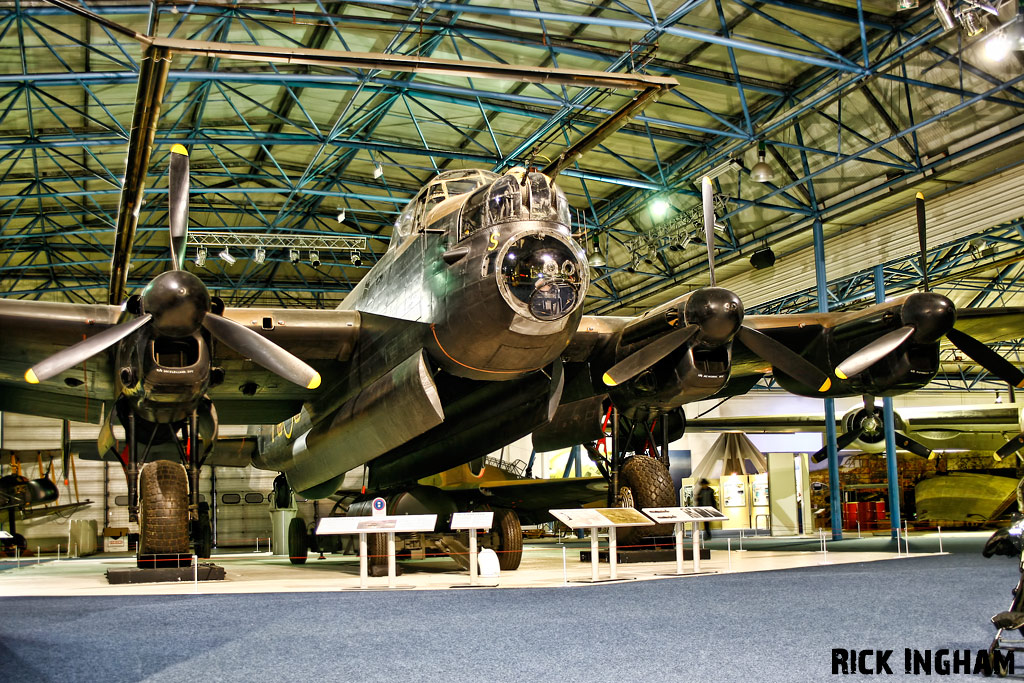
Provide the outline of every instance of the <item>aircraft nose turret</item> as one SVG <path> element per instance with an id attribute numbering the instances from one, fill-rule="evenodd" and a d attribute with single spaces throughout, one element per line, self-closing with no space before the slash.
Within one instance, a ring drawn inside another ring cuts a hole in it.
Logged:
<path id="1" fill-rule="evenodd" d="M 555 321 L 572 313 L 581 303 L 585 293 L 587 270 L 581 250 L 556 232 L 541 230 L 520 235 L 506 244 L 499 256 L 500 265 L 496 273 L 501 294 L 514 310 L 524 316 L 542 321 Z"/>

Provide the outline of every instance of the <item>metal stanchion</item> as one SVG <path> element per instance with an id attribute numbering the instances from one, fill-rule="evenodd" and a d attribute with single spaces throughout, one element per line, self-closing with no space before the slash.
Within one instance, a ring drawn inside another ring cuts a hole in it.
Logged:
<path id="1" fill-rule="evenodd" d="M 566 549 L 563 543 L 562 549 L 563 561 L 563 585 L 568 585 L 567 574 Z"/>

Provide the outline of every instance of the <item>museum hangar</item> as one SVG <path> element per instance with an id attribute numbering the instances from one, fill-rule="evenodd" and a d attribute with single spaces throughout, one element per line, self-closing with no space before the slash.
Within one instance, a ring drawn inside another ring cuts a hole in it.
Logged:
<path id="1" fill-rule="evenodd" d="M 316 675 L 319 647 L 354 665 L 353 679 L 471 675 L 497 680 L 591 680 L 647 673 L 669 680 L 731 680 L 759 669 L 766 680 L 814 680 L 832 674 L 833 649 L 894 649 L 902 673 L 922 673 L 910 651 L 987 651 L 1004 594 L 1018 575 L 1011 560 L 976 560 L 992 532 L 1013 524 L 1021 475 L 1024 308 L 1024 8 L 1013 0 L 526 1 L 204 2 L 34 0 L 0 3 L 0 600 L 0 641 L 20 667 L 13 680 L 175 678 L 200 665 L 227 679 L 263 677 L 283 663 L 297 676 Z M 798 623 L 797 632 L 770 634 L 761 657 L 688 662 L 687 644 L 648 653 L 640 667 L 605 660 L 614 630 L 651 615 L 636 637 L 671 642 L 697 605 L 709 615 L 692 647 L 715 652 L 744 622 L 735 592 L 763 595 L 780 582 L 758 621 Z M 959 595 L 967 632 L 877 616 L 861 598 L 834 614 L 819 591 L 885 584 L 881 597 L 933 612 L 944 596 Z M 323 626 L 288 651 L 268 632 L 246 645 L 236 622 L 268 598 L 284 628 L 305 609 Z M 506 631 L 516 629 L 598 659 L 597 669 L 526 657 Z M 449 640 L 494 644 L 476 653 L 413 634 L 400 614 L 430 611 Z M 109 644 L 141 629 L 140 617 L 160 623 L 127 664 Z M 86 628 L 109 639 L 77 642 L 65 619 L 117 604 Z M 193 629 L 172 626 L 186 594 L 221 653 Z M 432 591 L 468 583 L 480 590 L 456 592 L 442 609 Z M 584 631 L 572 635 L 547 623 L 569 613 Z M 129 602 L 156 595 L 155 603 L 138 616 Z M 338 629 L 351 631 L 345 645 L 323 643 Z M 482 615 L 478 630 L 466 629 L 465 613 Z M 506 601 L 521 623 L 502 623 Z"/>

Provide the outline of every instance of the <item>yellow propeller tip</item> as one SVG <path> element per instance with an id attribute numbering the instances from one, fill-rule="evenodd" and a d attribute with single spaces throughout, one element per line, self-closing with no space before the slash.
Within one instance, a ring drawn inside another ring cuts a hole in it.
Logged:
<path id="1" fill-rule="evenodd" d="M 837 368 L 835 371 L 835 376 L 841 380 L 847 380 L 848 378 L 841 370 Z"/>
<path id="2" fill-rule="evenodd" d="M 926 199 L 925 198 L 922 192 L 917 192 L 916 194 L 916 198 L 922 200 Z"/>
<path id="3" fill-rule="evenodd" d="M 314 375 L 310 381 L 306 388 L 309 389 L 315 389 L 320 386 L 321 382 L 321 377 L 319 373 L 314 373 Z"/>
<path id="4" fill-rule="evenodd" d="M 27 382 L 31 384 L 38 384 L 39 380 L 33 370 L 34 369 L 29 368 L 25 373 L 24 377 Z"/>
<path id="5" fill-rule="evenodd" d="M 607 373 L 604 373 L 603 377 L 603 381 L 606 386 L 616 386 L 617 382 Z"/>
<path id="6" fill-rule="evenodd" d="M 831 380 L 826 376 L 824 383 L 819 387 L 818 391 L 821 393 L 828 391 L 831 387 Z"/>
<path id="7" fill-rule="evenodd" d="M 187 157 L 188 155 L 187 149 L 181 144 L 174 144 L 171 149 L 171 153 L 182 155 Z"/>

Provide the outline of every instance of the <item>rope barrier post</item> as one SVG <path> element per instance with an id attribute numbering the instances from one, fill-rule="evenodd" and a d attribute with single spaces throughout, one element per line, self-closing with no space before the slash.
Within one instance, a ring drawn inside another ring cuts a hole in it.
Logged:
<path id="1" fill-rule="evenodd" d="M 683 573 L 684 553 L 684 522 L 676 522 L 674 526 L 675 530 L 676 550 L 676 573 L 681 575 Z"/>
<path id="2" fill-rule="evenodd" d="M 698 529 L 699 522 L 695 521 L 693 523 L 692 535 L 693 557 L 693 573 L 700 573 L 700 559 L 702 531 Z"/>
<path id="3" fill-rule="evenodd" d="M 477 584 L 477 529 L 469 529 L 467 531 L 469 538 L 469 559 L 470 585 L 473 586 Z"/>
<path id="4" fill-rule="evenodd" d="M 614 526 L 609 528 L 608 534 L 609 544 L 610 579 L 614 580 L 617 579 L 617 538 L 616 529 Z"/>
<path id="5" fill-rule="evenodd" d="M 563 585 L 568 585 L 567 574 L 566 548 L 563 544 L 562 548 L 563 564 Z"/>
<path id="6" fill-rule="evenodd" d="M 359 532 L 359 550 L 360 572 L 360 588 L 364 589 L 367 588 L 368 567 L 367 548 L 367 536 L 365 532 Z"/>
<path id="7" fill-rule="evenodd" d="M 395 534 L 392 530 L 387 533 L 388 570 L 388 588 L 395 588 L 396 568 Z"/>

